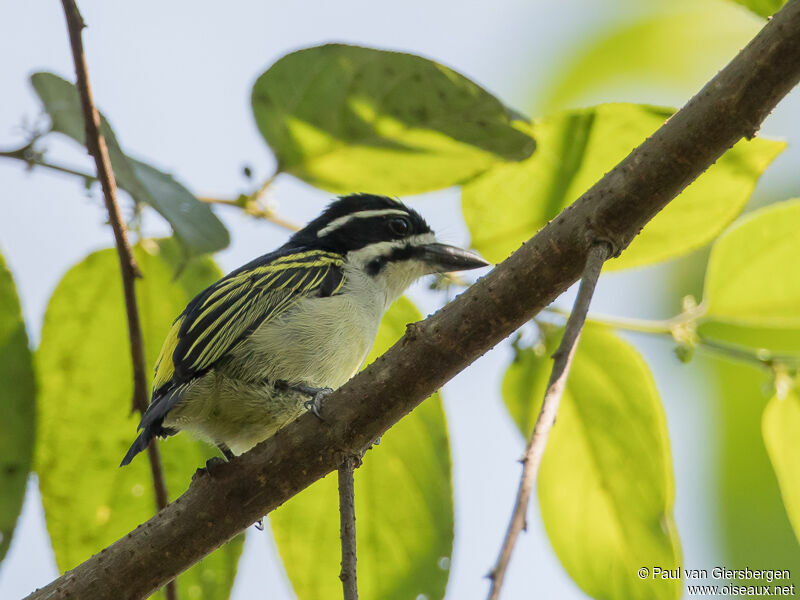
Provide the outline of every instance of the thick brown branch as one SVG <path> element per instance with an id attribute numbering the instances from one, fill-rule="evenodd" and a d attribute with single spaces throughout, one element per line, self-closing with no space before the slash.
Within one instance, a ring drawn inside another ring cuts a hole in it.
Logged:
<path id="1" fill-rule="evenodd" d="M 339 501 L 340 509 L 340 532 L 342 556 L 340 576 L 342 583 L 344 600 L 358 600 L 357 575 L 356 530 L 356 523 L 354 489 L 354 470 L 360 463 L 360 459 L 356 456 L 347 456 L 338 468 Z"/>
<path id="2" fill-rule="evenodd" d="M 105 140 L 100 130 L 100 119 L 99 112 L 94 105 L 82 43 L 82 30 L 85 24 L 74 0 L 62 0 L 76 73 L 77 86 L 84 115 L 87 149 L 94 159 L 115 241 L 120 264 L 128 326 L 133 374 L 133 408 L 143 414 L 147 407 L 147 382 L 143 339 L 135 291 L 135 279 L 141 275 L 127 237 L 127 229 L 117 201 L 117 188 Z M 148 450 L 157 508 L 162 510 L 168 503 L 167 489 L 162 469 L 159 450 L 155 444 L 151 444 Z M 177 599 L 177 587 L 170 577 L 165 583 L 167 600 Z"/>
<path id="3" fill-rule="evenodd" d="M 617 249 L 624 248 L 657 212 L 743 136 L 751 136 L 775 104 L 800 80 L 800 0 L 790 0 L 745 49 L 674 116 L 608 174 L 492 272 L 432 317 L 409 327 L 404 337 L 379 359 L 330 396 L 323 407 L 325 423 L 308 413 L 251 451 L 222 466 L 212 476 L 196 477 L 185 494 L 143 525 L 30 597 L 35 599 L 64 597 L 126 599 L 146 596 L 303 489 L 338 467 L 343 456 L 359 452 L 437 389 L 554 300 L 580 276 L 593 241 L 610 240 Z"/>
<path id="4" fill-rule="evenodd" d="M 566 324 L 564 334 L 558 348 L 553 356 L 554 362 L 551 374 L 539 413 L 522 461 L 523 467 L 518 493 L 507 532 L 496 563 L 490 574 L 491 584 L 488 600 L 498 600 L 505 573 L 519 535 L 526 527 L 526 515 L 530 497 L 539 469 L 550 431 L 555 422 L 558 409 L 568 376 L 571 364 L 600 272 L 610 253 L 610 247 L 606 242 L 600 242 L 591 247 L 583 273 L 579 290 L 570 316 Z"/>

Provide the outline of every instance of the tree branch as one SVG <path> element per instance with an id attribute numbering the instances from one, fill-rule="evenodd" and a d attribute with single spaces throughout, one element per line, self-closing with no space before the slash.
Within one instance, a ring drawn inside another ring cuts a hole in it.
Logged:
<path id="1" fill-rule="evenodd" d="M 340 532 L 342 555 L 340 578 L 342 582 L 344 600 L 358 600 L 357 577 L 356 530 L 356 523 L 354 491 L 354 470 L 360 463 L 360 457 L 351 455 L 346 457 L 338 468 L 338 475 L 340 518 Z"/>
<path id="2" fill-rule="evenodd" d="M 218 468 L 213 476 L 197 477 L 183 495 L 143 525 L 34 594 L 29 598 L 79 598 L 138 599 L 146 596 L 303 489 L 338 467 L 343 456 L 359 452 L 464 368 L 533 317 L 579 278 L 593 241 L 610 240 L 616 249 L 625 248 L 639 231 L 663 207 L 743 136 L 752 136 L 764 118 L 800 78 L 800 0 L 790 0 L 739 55 L 652 136 L 503 263 L 436 314 L 407 328 L 406 335 L 381 357 L 326 399 L 324 424 L 313 414 L 305 414 L 251 451 Z"/>
<path id="3" fill-rule="evenodd" d="M 147 409 L 148 401 L 144 346 L 135 291 L 135 278 L 142 277 L 127 237 L 127 229 L 117 201 L 117 187 L 105 140 L 100 130 L 100 117 L 93 101 L 81 36 L 85 24 L 74 0 L 62 0 L 76 73 L 77 84 L 85 120 L 87 149 L 94 159 L 115 241 L 120 264 L 127 318 L 132 363 L 134 388 L 132 403 L 134 409 L 142 413 Z M 154 488 L 157 509 L 161 509 L 168 505 L 168 495 L 158 447 L 154 442 L 148 446 L 148 454 Z M 177 587 L 172 577 L 165 581 L 167 600 L 177 600 Z"/>
<path id="4" fill-rule="evenodd" d="M 522 461 L 523 468 L 517 496 L 509 526 L 496 563 L 489 576 L 491 580 L 489 600 L 498 600 L 505 573 L 519 535 L 526 527 L 526 515 L 530 497 L 538 472 L 551 428 L 555 423 L 557 412 L 569 373 L 571 365 L 597 281 L 604 263 L 610 255 L 610 246 L 603 241 L 592 245 L 586 261 L 578 293 L 571 313 L 567 321 L 562 339 L 553 357 L 554 362 L 549 381 L 539 413 Z"/>

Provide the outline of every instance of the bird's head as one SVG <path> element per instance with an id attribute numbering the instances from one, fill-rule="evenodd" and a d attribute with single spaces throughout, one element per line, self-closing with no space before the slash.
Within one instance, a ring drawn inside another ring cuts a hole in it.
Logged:
<path id="1" fill-rule="evenodd" d="M 354 194 L 339 198 L 330 204 L 324 212 L 292 237 L 291 244 L 327 249 L 344 255 L 348 264 L 363 269 L 370 277 L 389 277 L 411 281 L 426 274 L 476 269 L 490 265 L 476 254 L 457 247 L 438 242 L 434 233 L 419 213 L 399 201 L 388 197 L 368 194 Z"/>

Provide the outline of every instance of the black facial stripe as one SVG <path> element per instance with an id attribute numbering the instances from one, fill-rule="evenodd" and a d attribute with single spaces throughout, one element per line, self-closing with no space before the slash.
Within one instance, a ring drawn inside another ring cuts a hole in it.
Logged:
<path id="1" fill-rule="evenodd" d="M 413 259 L 419 256 L 422 251 L 420 247 L 409 245 L 393 248 L 391 252 L 385 256 L 379 256 L 367 263 L 365 269 L 368 275 L 375 276 L 382 271 L 385 266 L 391 262 L 398 262 Z"/>

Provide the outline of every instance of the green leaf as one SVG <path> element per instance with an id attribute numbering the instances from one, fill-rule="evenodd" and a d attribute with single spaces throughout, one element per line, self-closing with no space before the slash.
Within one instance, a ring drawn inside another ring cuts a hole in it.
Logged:
<path id="1" fill-rule="evenodd" d="M 129 532 L 156 512 L 153 488 L 147 456 L 143 454 L 124 469 L 118 463 L 135 436 L 139 416 L 131 414 L 132 376 L 126 320 L 117 254 L 112 248 L 93 253 L 66 274 L 51 297 L 45 316 L 41 344 L 37 354 L 40 393 L 38 443 L 36 462 L 46 519 L 58 566 L 64 572 Z M 191 262 L 174 281 L 182 250 L 171 240 L 159 242 L 147 241 L 134 249 L 144 278 L 136 284 L 149 373 L 170 325 L 194 295 L 219 277 L 219 270 L 209 258 Z M 181 598 L 228 598 L 244 536 L 240 536 L 178 577 Z M 187 489 L 194 470 L 216 451 L 183 433 L 159 444 L 171 500 Z"/>
<path id="2" fill-rule="evenodd" d="M 535 122 L 539 149 L 532 157 L 520 163 L 500 166 L 464 186 L 462 194 L 463 213 L 472 235 L 472 245 L 492 262 L 500 262 L 590 187 L 651 134 L 673 113 L 672 109 L 630 104 L 605 104 L 591 108 L 564 112 Z M 607 262 L 606 270 L 616 270 L 654 263 L 686 253 L 707 243 L 719 234 L 743 209 L 760 175 L 786 145 L 781 142 L 757 139 L 738 143 L 653 219 L 620 257 Z"/>
<path id="3" fill-rule="evenodd" d="M 198 200 L 169 174 L 162 172 L 143 162 L 129 158 L 130 163 L 138 180 L 147 191 L 150 205 L 171 224 L 174 232 L 181 242 L 198 254 L 215 252 L 229 245 L 229 235 L 223 224 L 213 213 L 207 204 Z"/>
<path id="4" fill-rule="evenodd" d="M 362 466 L 355 472 L 359 592 L 362 597 L 385 600 L 418 598 L 422 595 L 430 600 L 441 599 L 444 595 L 452 549 L 454 525 L 449 444 L 441 400 L 437 394 L 417 408 L 383 436 L 380 443 L 367 452 Z M 273 533 L 287 572 L 299 599 L 335 598 L 341 595 L 338 499 L 336 474 L 332 473 L 293 498 L 270 516 Z M 406 324 L 422 318 L 416 308 L 404 297 L 389 310 L 383 320 L 368 362 L 374 360 L 402 335 Z"/>
<path id="5" fill-rule="evenodd" d="M 227 230 L 208 205 L 198 200 L 184 187 L 178 183 L 169 175 L 124 154 L 110 125 L 101 113 L 101 132 L 105 138 L 113 171 L 119 187 L 126 190 L 136 201 L 151 206 L 169 222 L 176 236 L 185 247 L 189 254 L 203 254 L 223 249 L 230 243 Z M 31 82 L 52 121 L 52 129 L 68 136 L 85 146 L 86 142 L 83 114 L 77 90 L 73 84 L 51 73 L 40 72 L 31 75 Z"/>
<path id="6" fill-rule="evenodd" d="M 31 466 L 35 435 L 35 393 L 33 363 L 22 314 L 13 279 L 1 254 L 0 257 L 0 381 L 2 385 L 0 389 L 0 561 L 5 556 L 12 539 L 17 519 L 23 504 L 28 476 Z"/>
<path id="7" fill-rule="evenodd" d="M 762 433 L 762 421 L 768 398 L 772 395 L 769 374 L 755 366 L 720 358 L 704 357 L 698 353 L 698 358 L 705 371 L 704 380 L 708 385 L 712 412 L 709 417 L 715 433 L 709 437 L 711 451 L 716 460 L 707 469 L 712 475 L 710 495 L 714 499 L 713 513 L 717 520 L 710 527 L 719 534 L 726 564 L 747 566 L 752 569 L 788 569 L 794 574 L 800 571 L 800 549 L 782 501 L 779 487 L 765 447 L 765 437 Z"/>
<path id="8" fill-rule="evenodd" d="M 543 458 L 538 481 L 539 504 L 546 530 L 557 556 L 576 583 L 590 596 L 603 599 L 656 598 L 680 598 L 682 582 L 649 577 L 643 580 L 636 574 L 642 566 L 676 569 L 680 563 L 679 542 L 673 520 L 674 484 L 666 423 L 655 385 L 646 364 L 636 350 L 604 327 L 589 324 L 579 342 L 558 415 Z M 547 341 L 545 351 L 537 355 L 532 349 L 522 350 L 507 372 L 503 384 L 503 398 L 522 433 L 529 435 L 545 390 L 552 362 L 547 358 L 556 347 L 561 333 Z"/>
<path id="9" fill-rule="evenodd" d="M 786 0 L 732 0 L 735 2 L 750 9 L 753 12 L 765 18 L 770 16 L 779 11 L 786 2 Z"/>
<path id="10" fill-rule="evenodd" d="M 762 430 L 765 444 L 777 478 L 788 517 L 792 524 L 796 536 L 800 541 L 800 398 L 794 390 L 781 399 L 777 394 L 769 401 L 763 415 Z"/>
<path id="11" fill-rule="evenodd" d="M 757 328 L 800 328 L 800 273 L 797 269 L 797 258 L 800 254 L 800 198 L 775 204 L 750 213 L 722 235 L 713 247 L 709 260 L 704 287 L 704 301 L 707 306 L 706 317 L 718 321 Z"/>
<path id="12" fill-rule="evenodd" d="M 259 77 L 253 88 L 252 103 L 257 125 L 278 159 L 280 169 L 318 187 L 337 192 L 362 191 L 395 195 L 425 192 L 458 184 L 503 161 L 517 161 L 528 157 L 536 146 L 522 121 L 491 94 L 458 73 L 435 62 L 413 55 L 338 44 L 330 44 L 301 50 L 285 56 Z"/>
<path id="13" fill-rule="evenodd" d="M 611 99 L 627 99 L 639 94 L 639 99 L 664 97 L 665 93 L 673 97 L 687 98 L 703 85 L 718 71 L 757 33 L 763 24 L 747 12 L 714 0 L 692 0 L 677 2 L 637 3 L 641 6 L 629 18 L 618 21 L 610 28 L 596 27 L 588 37 L 584 38 L 554 66 L 552 80 L 539 86 L 544 92 L 536 104 L 540 107 L 536 114 L 548 114 L 561 109 L 587 105 Z"/>

